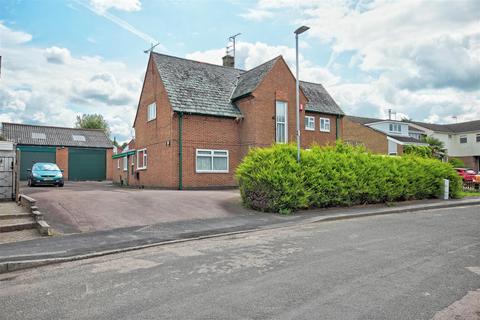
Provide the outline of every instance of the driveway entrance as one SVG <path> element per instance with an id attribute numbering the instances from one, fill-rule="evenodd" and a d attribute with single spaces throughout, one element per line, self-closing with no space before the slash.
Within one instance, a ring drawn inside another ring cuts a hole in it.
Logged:
<path id="1" fill-rule="evenodd" d="M 21 193 L 29 195 L 37 200 L 37 205 L 54 231 L 61 233 L 68 233 L 87 232 L 133 226 L 139 226 L 172 221 L 225 217 L 251 213 L 253 212 L 242 207 L 238 190 L 209 190 L 189 191 L 133 189 L 115 186 L 108 182 L 65 182 L 64 188 L 44 187 L 22 188 Z"/>

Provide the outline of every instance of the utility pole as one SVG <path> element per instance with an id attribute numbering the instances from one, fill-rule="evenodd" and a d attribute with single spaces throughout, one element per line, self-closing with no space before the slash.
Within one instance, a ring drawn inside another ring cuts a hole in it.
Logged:
<path id="1" fill-rule="evenodd" d="M 300 146 L 301 142 L 300 131 L 300 111 L 299 90 L 300 92 L 299 83 L 299 66 L 298 43 L 298 36 L 309 29 L 310 28 L 306 26 L 302 26 L 300 27 L 294 31 L 295 35 L 296 53 L 296 125 L 297 155 L 297 162 L 300 162 Z"/>

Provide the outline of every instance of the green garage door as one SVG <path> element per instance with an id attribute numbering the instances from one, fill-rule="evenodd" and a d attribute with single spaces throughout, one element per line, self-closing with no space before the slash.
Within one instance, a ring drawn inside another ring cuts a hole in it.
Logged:
<path id="1" fill-rule="evenodd" d="M 20 180 L 27 180 L 28 176 L 28 172 L 27 170 L 32 168 L 33 164 L 39 162 L 43 162 L 56 163 L 56 147 L 47 147 L 25 146 L 19 146 L 18 148 L 20 151 Z"/>
<path id="2" fill-rule="evenodd" d="M 69 148 L 68 165 L 68 180 L 72 181 L 89 180 L 96 180 L 100 181 L 106 179 L 106 154 L 105 149 L 72 148 Z"/>

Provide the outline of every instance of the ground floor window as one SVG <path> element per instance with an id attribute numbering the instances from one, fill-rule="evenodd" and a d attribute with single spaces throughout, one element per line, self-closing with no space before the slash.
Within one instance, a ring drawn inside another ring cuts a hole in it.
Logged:
<path id="1" fill-rule="evenodd" d="M 147 149 L 141 149 L 137 151 L 137 169 L 146 169 L 147 167 Z"/>
<path id="2" fill-rule="evenodd" d="M 127 171 L 128 167 L 128 157 L 126 156 L 124 157 L 123 158 L 123 171 Z"/>
<path id="3" fill-rule="evenodd" d="M 216 150 L 200 149 L 196 149 L 196 172 L 201 173 L 229 173 L 229 154 L 228 150 Z"/>
<path id="4" fill-rule="evenodd" d="M 311 131 L 315 130 L 315 117 L 311 116 L 305 116 L 305 129 L 307 130 L 311 130 Z"/>

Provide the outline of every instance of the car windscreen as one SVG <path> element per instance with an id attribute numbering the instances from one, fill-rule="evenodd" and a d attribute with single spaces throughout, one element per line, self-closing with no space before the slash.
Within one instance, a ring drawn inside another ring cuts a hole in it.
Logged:
<path id="1" fill-rule="evenodd" d="M 50 171 L 58 171 L 60 170 L 56 164 L 46 163 L 38 163 L 33 166 L 33 170 Z"/>
<path id="2" fill-rule="evenodd" d="M 469 169 L 470 170 L 466 170 L 466 172 L 467 174 L 471 174 L 475 175 L 477 173 L 473 170 Z"/>

